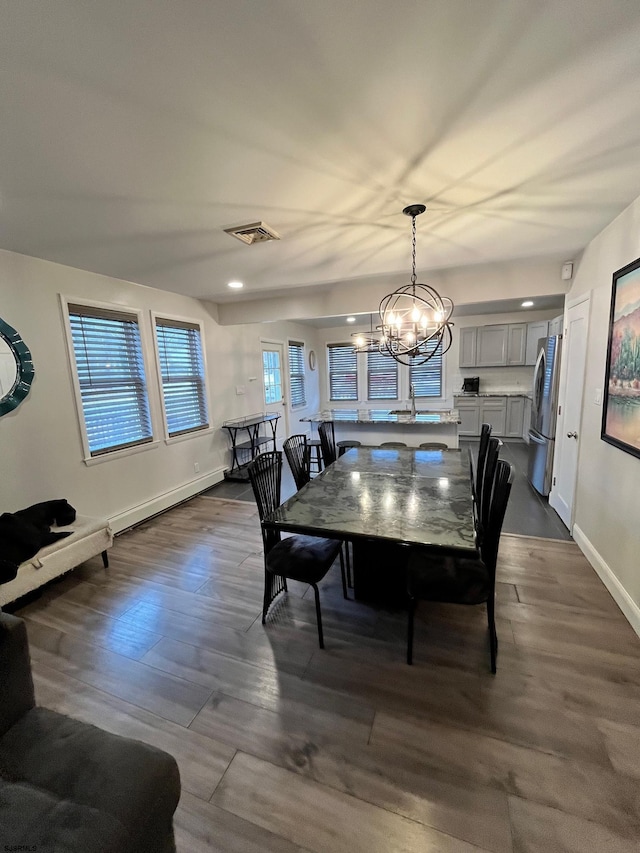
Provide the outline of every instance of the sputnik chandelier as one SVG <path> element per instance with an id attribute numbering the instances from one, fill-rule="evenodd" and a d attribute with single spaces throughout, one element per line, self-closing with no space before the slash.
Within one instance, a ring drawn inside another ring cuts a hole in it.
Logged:
<path id="1" fill-rule="evenodd" d="M 411 283 L 399 288 L 382 299 L 379 306 L 380 324 L 376 326 L 376 332 L 355 334 L 355 350 L 361 352 L 377 351 L 407 365 L 420 365 L 437 355 L 443 355 L 452 345 L 451 321 L 454 305 L 450 297 L 441 297 L 433 287 L 417 282 L 416 265 L 416 217 L 425 212 L 426 208 L 423 204 L 415 204 L 404 208 L 403 213 L 412 218 L 412 268 Z"/>

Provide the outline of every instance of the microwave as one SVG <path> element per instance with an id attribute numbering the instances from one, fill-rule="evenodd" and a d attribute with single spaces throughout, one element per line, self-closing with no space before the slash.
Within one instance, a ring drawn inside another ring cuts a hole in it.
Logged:
<path id="1" fill-rule="evenodd" d="M 465 393 L 479 393 L 479 377 L 468 377 L 463 379 L 462 391 Z"/>

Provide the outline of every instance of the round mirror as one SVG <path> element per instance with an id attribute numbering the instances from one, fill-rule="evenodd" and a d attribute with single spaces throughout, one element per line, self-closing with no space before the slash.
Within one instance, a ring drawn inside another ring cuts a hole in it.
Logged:
<path id="1" fill-rule="evenodd" d="M 16 408 L 29 392 L 34 375 L 34 371 L 31 353 L 17 331 L 0 318 L 0 415 L 6 414 Z"/>

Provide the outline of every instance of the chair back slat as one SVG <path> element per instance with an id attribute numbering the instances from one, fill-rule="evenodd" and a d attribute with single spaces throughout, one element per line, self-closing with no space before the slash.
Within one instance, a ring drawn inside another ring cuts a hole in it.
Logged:
<path id="1" fill-rule="evenodd" d="M 332 421 L 324 421 L 319 424 L 318 429 L 324 464 L 326 467 L 336 461 L 336 450 L 334 426 Z"/>
<path id="2" fill-rule="evenodd" d="M 262 520 L 273 512 L 280 505 L 282 460 L 282 453 L 278 451 L 270 451 L 258 455 L 249 465 L 247 470 L 256 501 L 260 518 Z M 262 526 L 262 531 L 265 553 L 268 553 L 271 549 L 281 538 L 279 531 L 267 530 Z"/>
<path id="3" fill-rule="evenodd" d="M 479 530 L 479 536 L 481 540 L 488 522 L 488 518 L 490 510 L 490 504 L 494 478 L 500 450 L 503 445 L 501 440 L 491 436 L 488 441 L 483 468 L 483 474 L 478 487 L 476 497 L 478 508 Z"/>
<path id="4" fill-rule="evenodd" d="M 484 468 L 485 464 L 489 441 L 492 431 L 492 426 L 487 423 L 482 423 L 476 468 L 476 480 L 474 484 L 476 500 L 479 499 L 484 472 Z"/>
<path id="5" fill-rule="evenodd" d="M 491 483 L 491 488 L 489 500 L 489 509 L 483 538 L 480 547 L 482 561 L 495 577 L 495 573 L 501 532 L 514 477 L 514 466 L 503 460 L 497 460 Z"/>
<path id="6" fill-rule="evenodd" d="M 293 475 L 297 490 L 300 490 L 310 479 L 310 460 L 307 445 L 307 439 L 305 434 L 290 436 L 283 444 L 283 449 Z"/>

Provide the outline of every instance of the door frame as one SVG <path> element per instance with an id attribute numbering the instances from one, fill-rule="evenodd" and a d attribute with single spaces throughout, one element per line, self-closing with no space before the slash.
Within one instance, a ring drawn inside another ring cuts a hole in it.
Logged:
<path id="1" fill-rule="evenodd" d="M 285 341 L 274 338 L 266 338 L 260 337 L 260 366 L 262 404 L 263 410 L 266 405 L 265 399 L 264 378 L 264 371 L 262 355 L 263 349 L 268 348 L 271 343 L 282 347 L 283 358 L 282 361 L 282 382 L 283 404 L 282 423 L 284 436 L 283 440 L 285 440 L 289 434 L 289 410 L 290 406 L 289 397 L 289 375 L 288 346 Z"/>
<path id="2" fill-rule="evenodd" d="M 552 487 L 549 496 L 549 505 L 558 512 L 559 517 L 567 526 L 571 534 L 575 519 L 575 500 L 576 486 L 578 474 L 584 405 L 584 396 L 587 368 L 589 332 L 591 313 L 592 290 L 588 290 L 579 296 L 565 303 L 562 332 L 563 339 L 558 400 L 558 414 L 556 428 L 555 449 L 552 476 Z M 586 310 L 586 337 L 587 343 L 581 377 L 576 376 L 571 379 L 581 380 L 581 390 L 580 405 L 577 420 L 578 444 L 572 487 L 572 500 L 569 524 L 562 517 L 558 511 L 559 501 L 557 494 L 556 481 L 561 453 L 560 439 L 564 437 L 564 426 L 567 413 L 565 406 L 569 363 L 568 352 L 565 342 L 567 338 L 568 316 L 569 311 L 585 302 L 587 303 Z"/>

